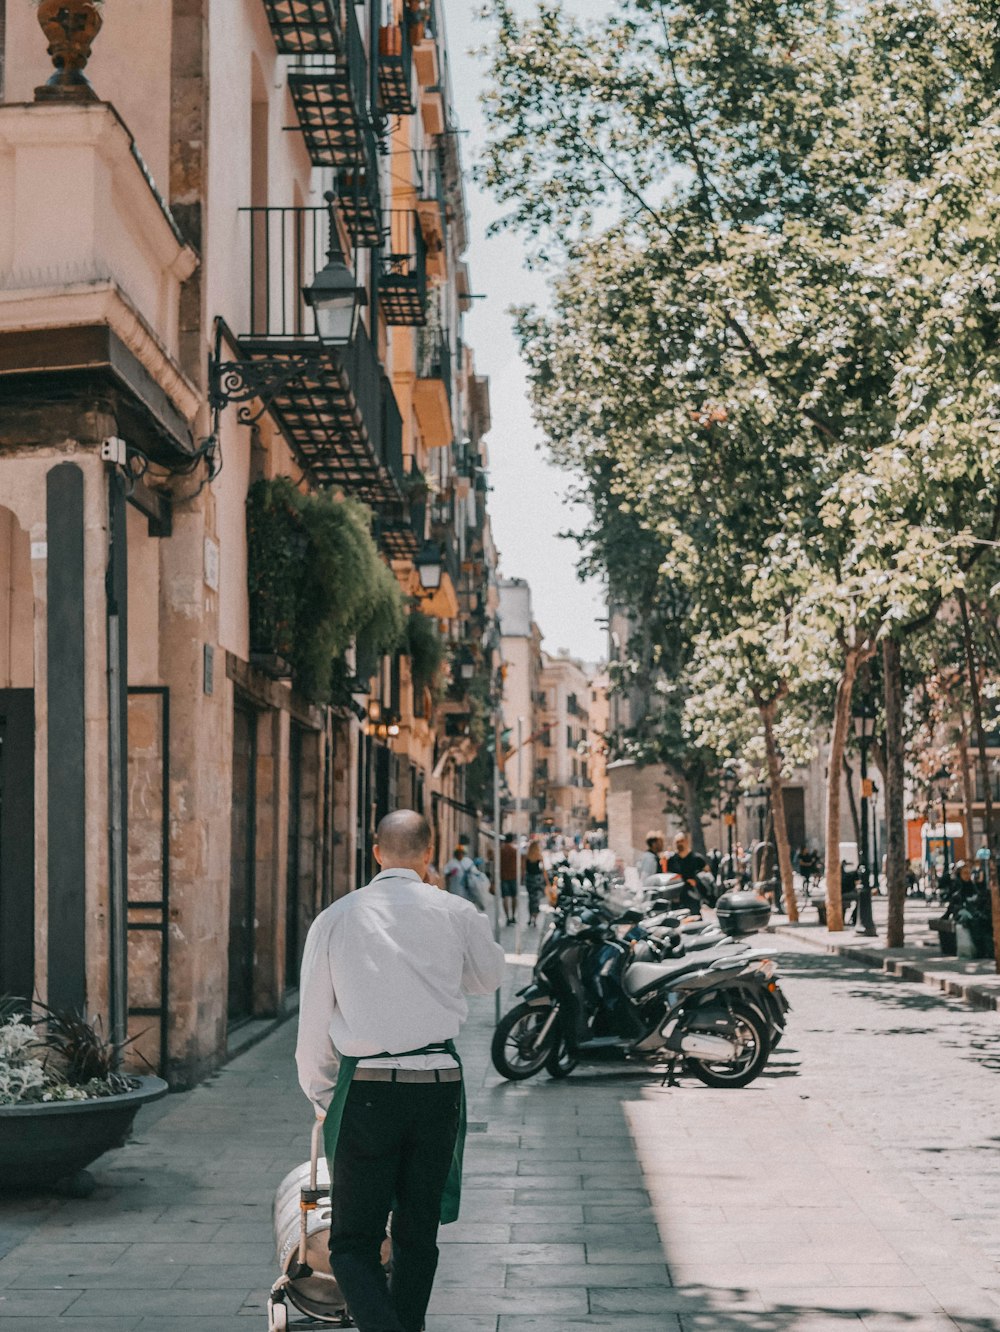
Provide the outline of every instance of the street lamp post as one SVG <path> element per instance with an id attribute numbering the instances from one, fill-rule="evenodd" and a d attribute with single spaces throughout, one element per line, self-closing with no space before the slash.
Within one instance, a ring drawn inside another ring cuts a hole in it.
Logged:
<path id="1" fill-rule="evenodd" d="M 931 779 L 937 790 L 940 797 L 941 808 L 942 848 L 943 859 L 942 880 L 946 885 L 949 877 L 949 855 L 946 800 L 951 784 L 952 777 L 950 772 L 943 764 Z"/>
<path id="2" fill-rule="evenodd" d="M 872 785 L 868 777 L 868 748 L 873 737 L 875 713 L 870 696 L 864 694 L 853 710 L 855 733 L 859 741 L 861 758 L 861 781 L 860 832 L 859 863 L 860 877 L 856 918 L 856 933 L 875 937 L 876 933 L 872 912 L 872 898 L 869 829 L 869 803 L 872 792 Z"/>
<path id="3" fill-rule="evenodd" d="M 751 875 L 756 881 L 763 879 L 767 866 L 765 834 L 767 811 L 769 796 L 769 789 L 763 785 L 746 793 L 746 799 L 756 805 L 759 827 L 756 866 L 751 857 Z"/>
<path id="4" fill-rule="evenodd" d="M 736 872 L 734 856 L 734 848 L 736 813 L 736 799 L 739 787 L 739 776 L 734 764 L 728 763 L 723 766 L 722 784 L 726 799 L 725 814 L 725 819 L 727 830 L 727 848 L 729 871 L 729 877 L 735 877 Z"/>

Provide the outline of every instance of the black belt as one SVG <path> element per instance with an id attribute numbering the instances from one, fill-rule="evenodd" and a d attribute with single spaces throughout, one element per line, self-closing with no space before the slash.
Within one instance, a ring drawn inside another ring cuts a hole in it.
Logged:
<path id="1" fill-rule="evenodd" d="M 385 1068 L 358 1066 L 354 1072 L 353 1081 L 366 1081 L 400 1083 L 449 1083 L 462 1081 L 462 1070 L 457 1067 L 429 1070 Z"/>

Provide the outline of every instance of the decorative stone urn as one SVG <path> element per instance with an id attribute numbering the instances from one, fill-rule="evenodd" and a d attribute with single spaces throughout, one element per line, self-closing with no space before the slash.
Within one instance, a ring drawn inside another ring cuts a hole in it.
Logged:
<path id="1" fill-rule="evenodd" d="M 104 0 L 40 0 L 38 7 L 38 21 L 48 41 L 48 51 L 56 70 L 46 84 L 35 89 L 35 101 L 97 101 L 97 96 L 83 71 L 90 57 L 92 44 L 102 25 L 101 9 Z"/>

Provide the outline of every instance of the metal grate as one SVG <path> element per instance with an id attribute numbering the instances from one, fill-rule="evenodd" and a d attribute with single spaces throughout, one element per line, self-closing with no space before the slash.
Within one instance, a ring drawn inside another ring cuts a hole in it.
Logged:
<path id="1" fill-rule="evenodd" d="M 346 6 L 343 49 L 334 60 L 324 55 L 288 71 L 288 86 L 313 165 L 320 166 L 357 165 L 363 163 L 366 144 L 364 130 L 369 124 L 366 101 L 368 74 L 367 58 L 353 4 Z"/>
<path id="2" fill-rule="evenodd" d="M 381 257 L 381 269 L 378 285 L 380 303 L 385 321 L 388 325 L 425 326 L 427 317 L 427 284 L 426 247 L 417 213 L 413 210 L 390 210 L 386 215 L 387 249 Z"/>
<path id="3" fill-rule="evenodd" d="M 341 0 L 263 0 L 278 54 L 307 55 L 334 53 L 343 49 L 343 21 L 341 15 Z"/>
<path id="4" fill-rule="evenodd" d="M 339 204 L 345 225 L 355 246 L 363 248 L 375 248 L 381 245 L 383 237 L 378 166 L 378 144 L 371 126 L 366 123 L 362 131 L 365 144 L 363 163 L 343 171 L 338 176 Z"/>
<path id="5" fill-rule="evenodd" d="M 353 344 L 342 351 L 327 350 L 318 355 L 271 343 L 249 340 L 243 344 L 251 359 L 265 359 L 273 365 L 287 364 L 290 376 L 275 393 L 270 405 L 288 442 L 319 484 L 341 486 L 354 495 L 375 506 L 401 499 L 398 477 L 401 470 L 391 466 L 385 443 L 381 369 L 365 328 L 359 325 Z"/>
<path id="6" fill-rule="evenodd" d="M 415 112 L 416 106 L 412 93 L 412 54 L 408 26 L 404 24 L 392 24 L 381 28 L 379 35 L 378 82 L 380 102 L 383 110 L 392 115 L 409 115 Z"/>

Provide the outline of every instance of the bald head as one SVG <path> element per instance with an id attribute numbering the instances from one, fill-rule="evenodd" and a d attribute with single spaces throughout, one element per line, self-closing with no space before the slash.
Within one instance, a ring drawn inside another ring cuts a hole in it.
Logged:
<path id="1" fill-rule="evenodd" d="M 382 869 L 405 868 L 424 874 L 430 862 L 433 838 L 431 827 L 426 819 L 416 811 L 405 809 L 395 811 L 385 816 L 378 825 L 374 850 L 375 857 Z"/>

